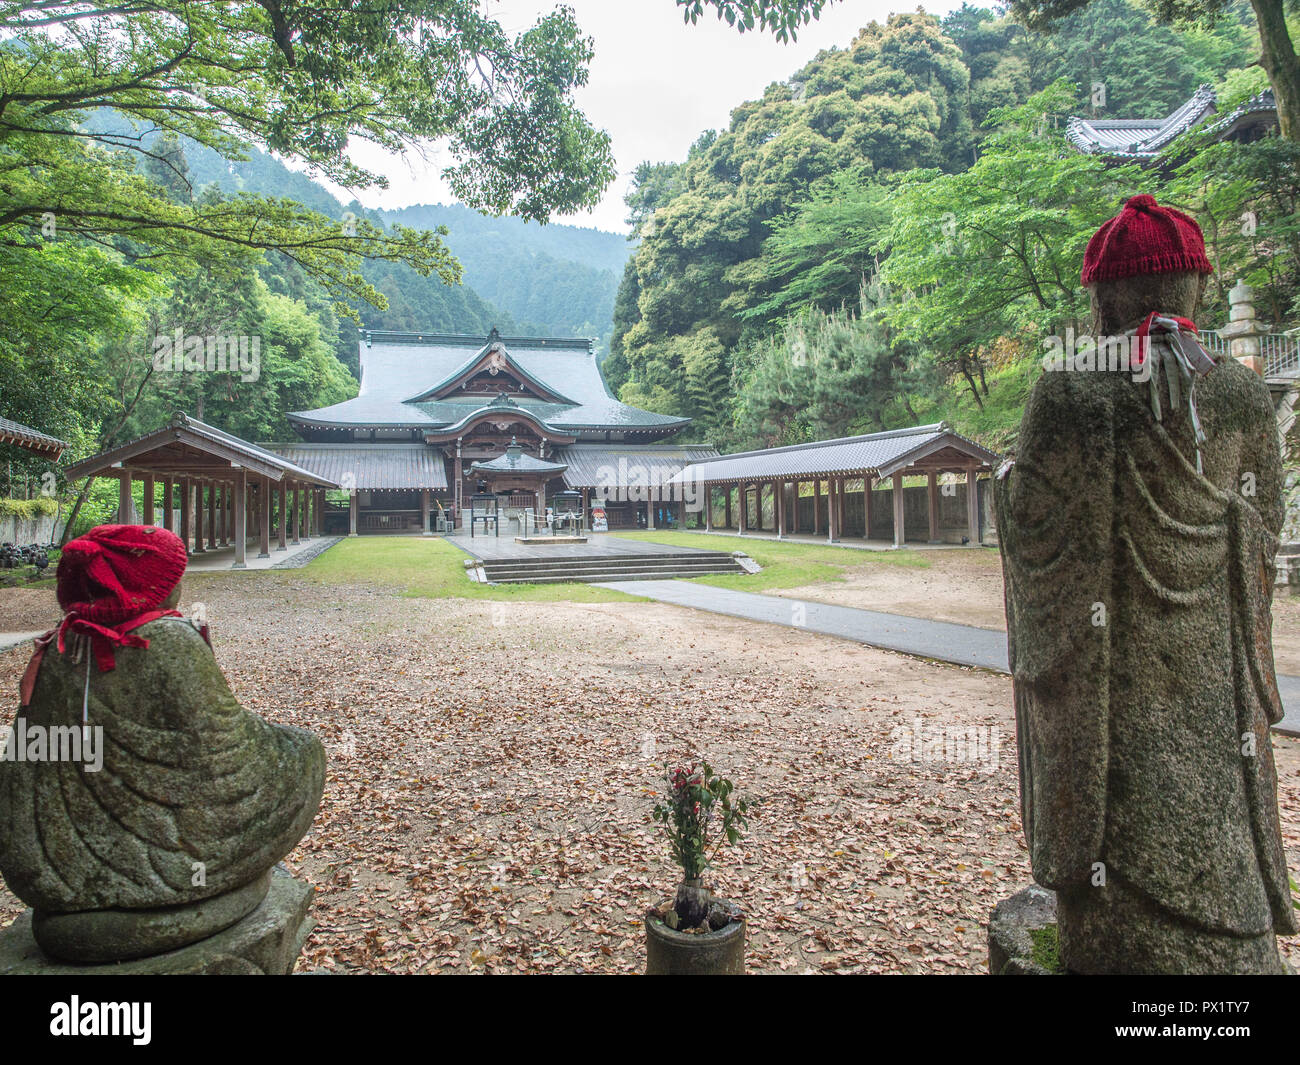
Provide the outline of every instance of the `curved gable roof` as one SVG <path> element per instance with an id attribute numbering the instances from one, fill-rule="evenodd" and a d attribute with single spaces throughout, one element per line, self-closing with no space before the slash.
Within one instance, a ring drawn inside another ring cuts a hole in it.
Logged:
<path id="1" fill-rule="evenodd" d="M 1070 118 L 1067 127 L 1067 138 L 1080 152 L 1136 159 L 1154 158 L 1177 137 L 1198 125 L 1216 110 L 1216 96 L 1211 85 L 1202 84 L 1185 103 L 1164 118 L 1138 119 L 1092 119 L 1075 116 Z"/>
<path id="2" fill-rule="evenodd" d="M 361 383 L 358 397 L 316 410 L 289 413 L 290 421 L 306 427 L 339 428 L 396 428 L 437 429 L 454 424 L 466 415 L 466 403 L 449 400 L 411 400 L 454 378 L 487 349 L 484 338 L 463 335 L 366 332 L 361 349 Z M 675 429 L 689 424 L 690 419 L 653 413 L 623 404 L 609 393 L 597 363 L 593 342 L 585 338 L 500 338 L 511 361 L 519 370 L 569 402 L 536 404 L 521 400 L 520 408 L 538 407 L 544 420 L 557 429 Z"/>
<path id="3" fill-rule="evenodd" d="M 445 398 L 462 382 L 485 370 L 495 375 L 503 370 L 513 374 L 529 385 L 547 402 L 574 405 L 574 401 L 540 380 L 513 357 L 502 341 L 494 338 L 468 358 L 460 367 L 443 379 L 406 400 L 406 402 L 415 403 Z"/>

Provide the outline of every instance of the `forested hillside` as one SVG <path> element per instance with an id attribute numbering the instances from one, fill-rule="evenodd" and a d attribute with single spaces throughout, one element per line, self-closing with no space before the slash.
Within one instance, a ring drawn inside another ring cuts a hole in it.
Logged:
<path id="1" fill-rule="evenodd" d="M 447 226 L 447 241 L 465 268 L 465 283 L 491 304 L 509 314 L 522 329 L 542 335 L 594 336 L 606 341 L 611 330 L 613 305 L 618 282 L 631 251 L 625 235 L 561 224 L 542 225 L 517 218 L 492 218 L 458 204 L 416 206 L 379 213 L 384 220 L 423 229 Z"/>
<path id="2" fill-rule="evenodd" d="M 560 224 L 544 225 L 515 217 L 492 217 L 459 205 L 422 205 L 387 211 L 368 211 L 353 201 L 346 209 L 384 226 L 396 224 L 429 231 L 447 227 L 446 242 L 464 269 L 461 285 L 446 285 L 434 276 L 426 278 L 400 264 L 367 261 L 362 268 L 363 276 L 389 299 L 388 310 L 358 307 L 367 328 L 483 332 L 491 328 L 548 335 L 592 336 L 608 343 L 616 285 L 631 251 L 625 235 Z M 265 152 L 252 150 L 247 161 L 229 161 L 210 149 L 187 142 L 183 148 L 196 186 L 214 184 L 228 193 L 246 192 L 285 196 L 332 217 L 341 219 L 346 207 L 319 183 L 286 167 Z"/>
<path id="3" fill-rule="evenodd" d="M 1221 111 L 1267 86 L 1250 5 L 1230 3 L 1214 27 L 1161 24 L 1137 1 L 1095 0 L 1043 34 L 988 10 L 966 6 L 942 20 L 919 12 L 891 15 L 734 110 L 727 129 L 703 132 L 684 161 L 642 165 L 627 199 L 640 243 L 619 284 L 608 374 L 625 402 L 698 419 L 699 432 L 728 447 L 763 446 L 944 418 L 997 446 L 1010 441 L 1046 335 L 1085 324 L 1086 299 L 1077 282 L 1084 242 L 1127 195 L 1146 190 L 1201 216 L 1218 270 L 1205 307 L 1207 325 L 1226 314 L 1226 290 L 1239 275 L 1257 285 L 1269 316 L 1294 323 L 1299 289 L 1296 144 L 1276 137 L 1236 148 L 1183 138 L 1167 171 L 1108 166 L 1069 147 L 1064 136 L 1068 115 L 1163 117 L 1205 82 L 1216 88 Z M 1248 234 L 1237 219 L 1249 211 L 1258 224 Z"/>

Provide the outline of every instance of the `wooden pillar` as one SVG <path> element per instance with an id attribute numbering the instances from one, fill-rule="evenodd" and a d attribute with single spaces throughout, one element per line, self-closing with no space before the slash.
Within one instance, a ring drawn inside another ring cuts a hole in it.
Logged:
<path id="1" fill-rule="evenodd" d="M 453 506 L 454 528 L 462 528 L 462 510 L 464 479 L 462 456 L 462 438 L 458 438 L 456 443 L 454 469 Z M 351 535 L 355 535 L 355 515 L 352 524 L 353 531 Z M 355 508 L 355 501 L 352 506 Z"/>
<path id="2" fill-rule="evenodd" d="M 704 508 L 705 516 L 705 532 L 713 532 L 713 527 L 712 519 L 713 513 L 713 490 L 712 486 L 705 486 L 704 491 L 705 504 Z"/>
<path id="3" fill-rule="evenodd" d="M 431 508 L 431 503 L 430 490 L 426 487 L 421 490 L 421 500 L 422 532 L 425 536 L 431 534 L 430 522 Z"/>
<path id="4" fill-rule="evenodd" d="M 846 478 L 840 477 L 835 479 L 835 494 L 837 513 L 837 531 L 841 539 L 846 534 L 847 520 L 847 508 L 845 500 Z"/>
<path id="5" fill-rule="evenodd" d="M 219 547 L 219 533 L 217 525 L 218 504 L 217 487 L 217 482 L 213 481 L 208 484 L 208 540 L 210 549 L 215 550 Z"/>
<path id="6" fill-rule="evenodd" d="M 174 501 L 174 486 L 172 477 L 164 477 L 163 482 L 162 500 L 163 510 L 163 528 L 169 531 L 175 531 L 175 520 L 173 511 Z"/>
<path id="7" fill-rule="evenodd" d="M 198 479 L 192 482 L 195 495 L 193 507 L 194 521 L 194 529 L 193 554 L 205 553 L 206 549 L 204 541 L 205 513 L 204 480 Z"/>
<path id="8" fill-rule="evenodd" d="M 979 511 L 977 470 L 974 466 L 967 469 L 967 499 L 968 537 L 972 545 L 982 543 L 980 532 L 980 515 Z"/>
<path id="9" fill-rule="evenodd" d="M 653 496 L 654 494 L 652 488 L 647 488 L 646 504 L 646 526 L 647 530 L 651 530 L 655 529 L 655 502 Z"/>
<path id="10" fill-rule="evenodd" d="M 785 491 L 785 482 L 778 481 L 773 484 L 776 531 L 778 538 L 784 538 L 786 534 Z"/>
<path id="11" fill-rule="evenodd" d="M 830 477 L 827 483 L 828 493 L 827 497 L 828 535 L 828 543 L 837 543 L 840 538 L 840 512 L 836 478 Z"/>
<path id="12" fill-rule="evenodd" d="M 758 482 L 754 485 L 755 515 L 754 530 L 762 532 L 763 528 L 763 482 Z"/>
<path id="13" fill-rule="evenodd" d="M 939 491 L 936 472 L 932 471 L 928 473 L 927 490 L 928 496 L 927 503 L 929 531 L 929 543 L 939 543 Z"/>
<path id="14" fill-rule="evenodd" d="M 125 470 L 120 470 L 116 475 L 118 480 L 119 488 L 119 499 L 117 511 L 117 523 L 122 524 L 130 524 L 132 499 L 131 494 L 131 474 Z"/>
<path id="15" fill-rule="evenodd" d="M 814 481 L 813 505 L 813 532 L 814 536 L 820 535 L 821 529 L 820 515 L 821 503 L 821 480 Z"/>
<path id="16" fill-rule="evenodd" d="M 295 482 L 291 490 L 291 499 L 289 517 L 290 542 L 294 545 L 300 544 L 300 508 L 301 502 L 299 485 Z"/>
<path id="17" fill-rule="evenodd" d="M 282 478 L 278 485 L 278 515 L 276 524 L 277 540 L 276 551 L 287 550 L 287 526 L 286 522 L 287 508 L 287 482 Z"/>
<path id="18" fill-rule="evenodd" d="M 149 526 L 155 525 L 154 501 L 154 477 L 151 473 L 142 478 L 143 489 L 142 502 L 142 524 Z"/>
<path id="19" fill-rule="evenodd" d="M 247 510 L 248 496 L 247 470 L 241 468 L 235 471 L 234 494 L 234 526 L 233 530 L 235 555 L 231 568 L 246 568 Z"/>
<path id="20" fill-rule="evenodd" d="M 235 508 L 234 499 L 237 489 L 234 481 L 229 481 L 226 485 L 223 497 L 224 502 L 226 539 L 230 543 L 235 543 L 236 535 L 234 515 Z"/>
<path id="21" fill-rule="evenodd" d="M 319 487 L 316 491 L 316 506 L 313 512 L 314 516 L 313 525 L 315 535 L 319 537 L 323 534 L 323 516 L 325 501 L 325 490 Z"/>
<path id="22" fill-rule="evenodd" d="M 186 543 L 187 551 L 191 548 L 190 539 L 192 528 L 192 484 L 189 478 L 180 478 L 180 523 L 181 527 L 179 531 L 180 538 Z"/>
<path id="23" fill-rule="evenodd" d="M 258 486 L 259 507 L 258 511 L 259 549 L 258 558 L 267 558 L 270 554 L 270 533 L 271 499 L 272 483 L 269 477 L 261 476 Z"/>
<path id="24" fill-rule="evenodd" d="M 738 530 L 741 535 L 746 534 L 748 521 L 748 492 L 746 484 L 740 483 L 737 487 L 738 521 Z"/>
<path id="25" fill-rule="evenodd" d="M 863 483 L 864 540 L 870 540 L 871 536 L 872 500 L 872 486 L 874 478 L 864 474 Z"/>
<path id="26" fill-rule="evenodd" d="M 903 477 L 902 472 L 897 472 L 892 475 L 892 489 L 894 546 L 901 548 L 905 541 L 904 500 Z"/>
<path id="27" fill-rule="evenodd" d="M 349 536 L 358 536 L 358 497 L 356 488 L 351 488 L 349 492 Z"/>
<path id="28" fill-rule="evenodd" d="M 724 502 L 724 528 L 728 529 L 732 529 L 732 493 L 733 489 L 731 485 L 727 485 L 725 489 Z"/>
<path id="29" fill-rule="evenodd" d="M 801 482 L 796 479 L 791 484 L 791 512 L 789 522 L 792 534 L 797 535 L 800 531 L 800 521 L 799 517 L 800 501 L 800 492 Z"/>

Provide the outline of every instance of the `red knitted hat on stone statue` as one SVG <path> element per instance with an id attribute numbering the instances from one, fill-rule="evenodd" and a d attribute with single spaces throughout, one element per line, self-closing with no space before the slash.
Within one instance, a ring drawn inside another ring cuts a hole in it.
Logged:
<path id="1" fill-rule="evenodd" d="M 159 607 L 179 582 L 187 566 L 187 553 L 183 541 L 172 532 L 151 526 L 133 525 L 101 525 L 63 546 L 57 569 L 57 597 L 62 609 L 98 625 L 113 626 Z"/>
<path id="2" fill-rule="evenodd" d="M 1159 206 L 1151 195 L 1142 194 L 1129 198 L 1118 215 L 1104 223 L 1091 238 L 1086 248 L 1081 278 L 1084 286 L 1099 281 L 1119 280 L 1137 275 L 1196 271 L 1203 274 L 1213 273 L 1213 269 L 1206 254 L 1203 236 L 1198 223 L 1189 215 L 1173 208 Z"/>

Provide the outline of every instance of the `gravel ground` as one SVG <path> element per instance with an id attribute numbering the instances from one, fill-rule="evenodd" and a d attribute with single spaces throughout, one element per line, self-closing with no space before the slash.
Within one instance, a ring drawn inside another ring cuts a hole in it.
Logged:
<path id="1" fill-rule="evenodd" d="M 644 967 L 642 916 L 677 880 L 649 814 L 666 763 L 704 756 L 754 802 L 749 837 L 717 859 L 715 885 L 750 913 L 749 967 L 757 972 L 982 972 L 985 958 L 984 923 L 993 904 L 1031 880 L 1019 816 L 1009 680 L 1003 676 L 925 662 L 816 635 L 646 603 L 508 603 L 406 598 L 368 587 L 321 587 L 291 572 L 191 577 L 185 599 L 206 603 L 219 659 L 244 705 L 268 718 L 314 729 L 326 744 L 330 765 L 321 813 L 288 864 L 317 887 L 316 921 L 300 967 L 348 972 L 518 971 L 637 972 Z M 947 761 L 910 761 L 898 740 L 919 722 L 994 741 L 979 761 L 950 748 Z M 1300 870 L 1300 740 L 1275 738 L 1290 867 Z M 15 686 L 28 651 L 0 653 L 0 684 Z M 0 889 L 0 923 L 19 911 L 17 901 Z M 1287 953 L 1300 966 L 1300 943 Z"/>

